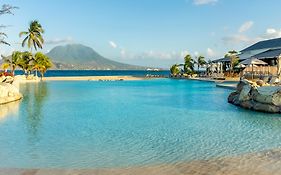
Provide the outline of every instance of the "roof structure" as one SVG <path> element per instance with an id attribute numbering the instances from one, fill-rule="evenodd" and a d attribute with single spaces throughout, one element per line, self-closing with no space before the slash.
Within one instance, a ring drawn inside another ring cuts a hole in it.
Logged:
<path id="1" fill-rule="evenodd" d="M 222 59 L 213 60 L 212 63 L 226 62 L 230 62 L 230 58 L 220 58 Z"/>
<path id="2" fill-rule="evenodd" d="M 281 38 L 275 38 L 277 39 L 273 39 L 261 41 L 253 45 L 248 47 L 240 52 L 243 52 L 241 53 L 254 50 L 267 49 L 277 48 L 281 48 Z"/>
<path id="3" fill-rule="evenodd" d="M 259 54 L 254 55 L 253 57 L 259 59 L 267 59 L 278 58 L 281 54 L 281 48 L 279 49 L 270 49 L 266 51 Z"/>
<path id="4" fill-rule="evenodd" d="M 239 64 L 246 65 L 269 65 L 267 63 L 263 61 L 256 58 L 250 58 L 248 59 L 243 61 Z"/>
<path id="5" fill-rule="evenodd" d="M 260 59 L 267 59 L 276 58 L 280 56 L 281 54 L 281 38 L 275 38 L 277 39 L 273 39 L 261 41 L 242 50 L 238 55 L 240 61 L 243 61 L 252 58 L 252 57 Z M 212 61 L 213 63 L 224 62 L 228 63 L 231 60 L 228 58 L 223 58 L 219 59 Z"/>

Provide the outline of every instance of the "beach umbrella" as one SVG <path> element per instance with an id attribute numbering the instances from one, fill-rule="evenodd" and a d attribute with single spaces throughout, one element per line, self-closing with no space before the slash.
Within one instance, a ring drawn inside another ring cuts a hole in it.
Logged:
<path id="1" fill-rule="evenodd" d="M 269 65 L 267 63 L 263 61 L 256 58 L 250 58 L 248 59 L 247 59 L 241 62 L 240 64 L 247 65 Z"/>
<path id="2" fill-rule="evenodd" d="M 241 62 L 240 64 L 247 65 L 247 66 L 251 66 L 252 68 L 252 79 L 254 79 L 254 66 L 261 65 L 263 66 L 268 65 L 267 63 L 263 61 L 256 58 L 250 58 L 248 59 L 247 59 Z"/>

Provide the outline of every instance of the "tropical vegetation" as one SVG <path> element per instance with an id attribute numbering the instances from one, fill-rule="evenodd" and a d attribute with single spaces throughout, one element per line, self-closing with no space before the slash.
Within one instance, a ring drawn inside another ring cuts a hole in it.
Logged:
<path id="1" fill-rule="evenodd" d="M 26 31 L 20 32 L 19 36 L 22 37 L 23 35 L 27 35 L 26 36 L 22 42 L 22 47 L 25 47 L 26 42 L 28 47 L 29 48 L 30 48 L 32 52 L 32 46 L 37 52 L 37 48 L 43 49 L 44 40 L 42 36 L 42 35 L 44 32 L 44 31 L 40 23 L 36 20 L 35 20 L 31 22 L 29 26 L 28 31 Z"/>
<path id="2" fill-rule="evenodd" d="M 192 59 L 191 55 L 187 54 L 184 58 L 184 72 L 187 74 L 193 74 L 194 72 L 194 67 L 195 61 Z"/>
<path id="3" fill-rule="evenodd" d="M 205 61 L 205 57 L 201 55 L 197 57 L 197 70 L 199 73 L 199 69 L 205 65 L 206 65 L 207 62 Z"/>
<path id="4" fill-rule="evenodd" d="M 13 14 L 12 11 L 12 10 L 18 8 L 10 5 L 8 5 L 4 4 L 0 9 L 0 16 L 6 14 Z M 0 44 L 10 45 L 6 40 L 7 36 L 4 32 L 0 32 Z M 2 25 L 1 28 L 4 28 L 8 26 Z"/>
<path id="5" fill-rule="evenodd" d="M 27 76 L 31 74 L 31 72 L 35 71 L 35 76 L 37 77 L 38 76 L 38 72 L 40 72 L 41 80 L 48 69 L 52 67 L 52 62 L 50 58 L 41 52 L 38 52 L 34 54 L 32 52 L 33 47 L 37 52 L 38 48 L 42 49 L 43 47 L 44 42 L 43 35 L 44 31 L 41 24 L 36 20 L 35 20 L 31 22 L 27 31 L 20 32 L 19 36 L 21 37 L 25 35 L 25 37 L 22 42 L 22 47 L 26 47 L 25 46 L 27 42 L 27 46 L 30 51 L 26 51 L 22 52 L 18 51 L 14 51 L 11 56 L 6 57 L 2 56 L 4 61 L 2 68 L 6 70 L 10 68 L 11 75 L 14 76 L 15 75 L 15 71 L 17 68 L 21 68 Z M 9 45 L 10 44 L 5 41 L 0 37 L 0 43 L 1 43 Z M 6 34 L 2 33 L 0 33 L 0 35 L 6 36 Z M 7 14 L 10 11 L 6 11 Z M 1 9 L 0 11 L 0 16 L 1 14 Z"/>
<path id="6" fill-rule="evenodd" d="M 239 61 L 238 52 L 234 50 L 230 51 L 225 55 L 225 58 L 229 58 L 230 60 L 230 75 L 233 76 L 234 72 L 235 65 L 236 67 L 239 63 Z"/>
<path id="7" fill-rule="evenodd" d="M 37 71 L 39 71 L 41 76 L 41 81 L 44 76 L 44 75 L 48 69 L 52 67 L 52 63 L 50 58 L 44 54 L 40 52 L 39 52 L 35 54 L 32 67 L 36 70 L 36 77 L 37 75 Z"/>
<path id="8" fill-rule="evenodd" d="M 173 64 L 175 65 L 172 65 L 170 69 L 171 75 L 175 76 L 179 74 L 180 72 L 180 70 L 177 64 Z"/>
<path id="9" fill-rule="evenodd" d="M 196 73 L 196 72 L 194 68 L 196 63 L 197 65 L 197 70 L 199 73 L 199 69 L 205 65 L 206 65 L 205 57 L 201 55 L 197 57 L 196 58 L 196 62 L 189 53 L 184 58 L 184 64 L 176 64 L 172 65 L 170 69 L 171 75 L 175 76 L 176 75 L 180 74 L 182 72 L 187 75 L 192 75 Z M 182 70 L 178 67 L 183 66 L 183 70 Z"/>

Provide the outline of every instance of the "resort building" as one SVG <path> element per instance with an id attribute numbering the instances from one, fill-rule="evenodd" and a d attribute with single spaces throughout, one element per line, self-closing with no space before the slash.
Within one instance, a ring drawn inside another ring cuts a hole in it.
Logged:
<path id="1" fill-rule="evenodd" d="M 267 73 L 272 75 L 276 75 L 277 73 L 278 58 L 280 58 L 281 56 L 281 38 L 275 38 L 277 39 L 273 39 L 261 41 L 250 46 L 240 51 L 239 55 L 239 62 L 252 58 L 255 58 L 263 61 L 267 63 L 269 65 L 265 68 L 263 67 L 259 68 L 255 68 L 257 72 L 265 71 L 265 69 Z M 222 59 L 214 60 L 213 63 L 223 63 L 228 66 L 230 62 L 229 58 L 220 58 Z M 247 68 L 245 70 L 247 73 Z"/>
<path id="2" fill-rule="evenodd" d="M 276 62 L 281 53 L 281 38 L 278 38 L 274 39 L 261 41 L 240 51 L 240 53 L 239 57 L 241 61 L 253 57 L 262 60 L 266 62 L 271 66 L 276 66 L 277 62 Z"/>

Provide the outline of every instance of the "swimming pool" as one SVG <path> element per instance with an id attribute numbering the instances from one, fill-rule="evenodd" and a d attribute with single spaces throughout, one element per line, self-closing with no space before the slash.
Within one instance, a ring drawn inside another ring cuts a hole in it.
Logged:
<path id="1" fill-rule="evenodd" d="M 122 167 L 165 164 L 229 156 L 261 151 L 281 147 L 281 120 L 280 115 L 259 113 L 241 109 L 227 103 L 227 97 L 231 91 L 214 87 L 214 83 L 209 82 L 161 79 L 159 80 L 100 82 L 80 81 L 44 82 L 37 84 L 29 84 L 21 85 L 21 91 L 24 95 L 24 99 L 20 102 L 14 103 L 8 106 L 0 106 L 0 168 L 91 168 Z"/>

